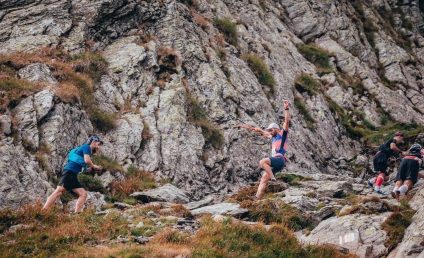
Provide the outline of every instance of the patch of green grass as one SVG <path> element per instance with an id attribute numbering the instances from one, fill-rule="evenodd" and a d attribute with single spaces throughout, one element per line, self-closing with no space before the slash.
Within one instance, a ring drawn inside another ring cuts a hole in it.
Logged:
<path id="1" fill-rule="evenodd" d="M 233 45 L 233 46 L 237 46 L 238 44 L 238 40 L 237 25 L 227 18 L 219 19 L 220 18 L 215 18 L 213 24 L 214 22 L 215 27 L 223 34 L 227 42 Z"/>
<path id="2" fill-rule="evenodd" d="M 294 99 L 294 104 L 295 106 L 299 111 L 303 117 L 307 125 L 307 128 L 314 130 L 315 128 L 315 122 L 316 122 L 312 117 L 302 98 L 296 97 Z"/>
<path id="3" fill-rule="evenodd" d="M 116 118 L 115 114 L 108 113 L 96 108 L 89 110 L 90 119 L 96 129 L 104 133 L 105 133 L 115 128 L 116 128 Z"/>
<path id="4" fill-rule="evenodd" d="M 319 89 L 320 85 L 320 83 L 308 74 L 302 73 L 302 75 L 297 78 L 295 82 L 295 87 L 298 92 L 303 93 L 305 92 L 312 96 L 316 94 Z"/>
<path id="5" fill-rule="evenodd" d="M 104 155 L 94 155 L 92 158 L 93 162 L 97 165 L 99 165 L 104 169 L 114 172 L 119 172 L 123 173 L 125 170 L 118 162 Z"/>
<path id="6" fill-rule="evenodd" d="M 330 58 L 331 54 L 329 52 L 314 44 L 302 44 L 297 46 L 298 49 L 301 54 L 310 62 L 314 64 L 318 68 L 318 72 L 324 74 L 332 72 L 332 68 L 330 64 Z"/>
<path id="7" fill-rule="evenodd" d="M 301 257 L 305 258 L 338 257 L 354 257 L 347 255 L 343 255 L 333 248 L 321 246 L 302 246 L 291 232 L 285 227 L 281 225 L 275 225 L 268 231 L 261 226 L 251 226 L 231 221 L 218 222 L 214 222 L 210 219 L 205 219 L 201 228 L 194 238 L 192 243 L 193 249 L 192 254 L 194 258 L 199 257 Z"/>
<path id="8" fill-rule="evenodd" d="M 300 185 L 299 181 L 307 181 L 311 180 L 311 178 L 298 175 L 294 174 L 286 173 L 280 173 L 276 178 L 279 180 L 281 180 L 289 184 L 289 185 L 296 186 Z"/>
<path id="9" fill-rule="evenodd" d="M 263 85 L 268 86 L 271 94 L 275 91 L 276 82 L 274 77 L 270 71 L 267 65 L 260 56 L 259 56 L 255 54 L 247 54 L 242 56 L 242 59 L 245 60 L 248 65 L 252 71 L 258 79 L 259 83 Z"/>
<path id="10" fill-rule="evenodd" d="M 106 191 L 102 183 L 99 179 L 95 178 L 91 175 L 89 175 L 85 173 L 82 173 L 78 174 L 78 179 L 84 189 L 88 190 L 88 191 L 105 193 Z"/>
<path id="11" fill-rule="evenodd" d="M 194 98 L 191 94 L 187 92 L 186 95 L 188 109 L 187 113 L 189 121 L 202 128 L 202 133 L 207 143 L 211 144 L 214 148 L 219 149 L 223 146 L 224 142 L 224 137 L 222 131 L 214 124 L 208 119 L 206 111 L 200 104 L 197 99 Z"/>
<path id="12" fill-rule="evenodd" d="M 409 205 L 402 204 L 402 206 L 398 210 L 394 212 L 385 220 L 381 226 L 383 230 L 385 230 L 388 236 L 385 245 L 390 251 L 392 250 L 402 241 L 406 228 L 411 224 L 413 215 L 415 214 L 415 211 L 410 208 Z"/>

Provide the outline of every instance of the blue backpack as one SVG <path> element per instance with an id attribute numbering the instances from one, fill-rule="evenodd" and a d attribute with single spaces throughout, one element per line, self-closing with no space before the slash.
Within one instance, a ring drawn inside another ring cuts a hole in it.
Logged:
<path id="1" fill-rule="evenodd" d="M 77 153 L 79 149 L 83 146 L 78 146 L 71 150 L 68 155 L 68 162 L 71 161 L 80 165 L 83 167 L 86 167 L 86 163 L 85 163 L 83 155 L 81 155 Z"/>

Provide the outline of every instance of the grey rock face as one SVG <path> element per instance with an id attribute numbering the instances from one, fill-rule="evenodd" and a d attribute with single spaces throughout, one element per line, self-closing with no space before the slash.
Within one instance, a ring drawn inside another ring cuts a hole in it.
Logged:
<path id="1" fill-rule="evenodd" d="M 130 195 L 145 203 L 147 202 L 158 201 L 178 203 L 185 203 L 189 202 L 189 198 L 184 191 L 176 187 L 171 184 L 166 184 L 158 188 L 149 190 L 142 192 L 136 192 Z"/>
<path id="2" fill-rule="evenodd" d="M 31 155 L 27 154 L 23 147 L 14 145 L 11 138 L 8 138 L 0 140 L 0 193 L 0 207 L 9 207 L 18 208 L 25 204 L 34 202 L 38 200 L 43 201 L 53 189 L 47 181 L 47 176 L 40 168 L 37 162 Z"/>

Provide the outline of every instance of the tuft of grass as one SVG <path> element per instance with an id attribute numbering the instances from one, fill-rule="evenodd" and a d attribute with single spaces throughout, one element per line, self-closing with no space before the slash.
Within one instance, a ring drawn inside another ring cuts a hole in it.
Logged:
<path id="1" fill-rule="evenodd" d="M 93 162 L 98 165 L 100 165 L 103 169 L 108 170 L 114 172 L 119 172 L 123 173 L 125 170 L 118 162 L 104 155 L 94 155 L 92 158 Z"/>
<path id="2" fill-rule="evenodd" d="M 242 58 L 246 62 L 261 84 L 269 87 L 270 93 L 274 93 L 276 84 L 276 82 L 266 63 L 263 61 L 261 57 L 255 54 L 246 54 L 242 56 Z"/>
<path id="3" fill-rule="evenodd" d="M 385 245 L 390 252 L 392 250 L 402 241 L 406 228 L 411 224 L 413 215 L 415 214 L 415 211 L 410 208 L 408 204 L 402 204 L 400 208 L 396 211 L 391 214 L 381 225 L 382 229 L 386 231 L 388 237 L 385 243 Z"/>
<path id="4" fill-rule="evenodd" d="M 176 230 L 170 229 L 165 229 L 154 236 L 153 241 L 154 243 L 167 244 L 171 243 L 172 244 L 184 244 L 188 243 L 190 235 L 187 233 L 180 232 Z"/>
<path id="5" fill-rule="evenodd" d="M 84 189 L 88 190 L 88 191 L 105 193 L 106 191 L 102 183 L 99 179 L 95 178 L 91 175 L 85 173 L 81 173 L 79 174 L 78 175 L 78 179 Z"/>
<path id="6" fill-rule="evenodd" d="M 224 141 L 224 137 L 220 129 L 208 119 L 206 111 L 200 104 L 197 99 L 195 99 L 187 90 L 186 95 L 188 109 L 187 113 L 189 121 L 200 127 L 201 127 L 203 135 L 207 143 L 211 144 L 214 148 L 219 149 L 223 147 Z"/>
<path id="7" fill-rule="evenodd" d="M 8 107 L 12 108 L 18 105 L 21 98 L 25 97 L 37 91 L 41 88 L 39 85 L 32 84 L 27 81 L 7 76 L 5 77 L 0 77 L 0 112 L 2 109 L 4 110 Z"/>
<path id="8" fill-rule="evenodd" d="M 331 56 L 329 52 L 314 44 L 302 44 L 297 46 L 298 49 L 301 54 L 309 61 L 318 67 L 320 72 L 323 73 L 330 73 L 332 70 L 330 63 L 330 56 Z"/>
<path id="9" fill-rule="evenodd" d="M 74 84 L 66 83 L 62 83 L 60 86 L 54 89 L 55 93 L 63 102 L 68 103 L 75 103 L 79 101 L 80 97 L 80 91 Z"/>
<path id="10" fill-rule="evenodd" d="M 74 70 L 79 73 L 83 73 L 86 74 L 96 82 L 100 82 L 102 76 L 107 74 L 108 63 L 104 57 L 100 53 L 94 52 L 83 52 L 83 53 L 72 56 L 71 59 L 73 63 Z"/>
<path id="11" fill-rule="evenodd" d="M 226 41 L 234 46 L 238 46 L 238 38 L 237 25 L 227 18 L 219 19 L 220 18 L 215 18 L 213 22 L 213 23 L 218 30 L 224 35 Z"/>
<path id="12" fill-rule="evenodd" d="M 264 201 L 258 202 L 246 201 L 242 202 L 241 207 L 246 208 L 249 210 L 248 218 L 253 221 L 257 221 L 262 222 L 266 224 L 277 223 L 281 223 L 293 230 L 297 231 L 306 228 L 312 228 L 313 222 L 310 218 L 302 214 L 301 211 L 287 204 L 280 200 L 265 199 Z"/>
<path id="13" fill-rule="evenodd" d="M 280 173 L 277 177 L 278 180 L 282 180 L 290 185 L 295 186 L 299 186 L 301 181 L 306 181 L 311 180 L 311 178 L 305 177 L 299 175 L 287 173 Z"/>
<path id="14" fill-rule="evenodd" d="M 302 73 L 295 81 L 295 87 L 298 92 L 303 93 L 305 92 L 312 96 L 316 94 L 320 86 L 320 83 L 308 74 Z"/>
<path id="15" fill-rule="evenodd" d="M 104 133 L 105 133 L 115 128 L 116 128 L 116 115 L 111 113 L 105 112 L 97 108 L 94 108 L 89 110 L 90 118 L 91 122 L 92 122 L 96 129 Z"/>
<path id="16" fill-rule="evenodd" d="M 230 197 L 229 199 L 238 202 L 242 202 L 246 200 L 250 200 L 256 193 L 257 191 L 258 185 L 254 185 L 256 186 L 250 186 L 242 188 L 235 194 Z"/>
<path id="17" fill-rule="evenodd" d="M 281 225 L 275 225 L 268 231 L 264 229 L 261 225 L 251 226 L 231 221 L 218 222 L 214 222 L 210 219 L 205 219 L 201 228 L 195 236 L 192 242 L 193 250 L 192 255 L 194 258 L 199 257 L 298 257 L 313 258 L 328 257 L 355 257 L 350 255 L 345 255 L 330 247 L 326 246 L 308 246 L 304 247 L 299 243 L 294 235 L 285 227 Z"/>
<path id="18" fill-rule="evenodd" d="M 314 130 L 315 128 L 315 122 L 316 122 L 312 117 L 302 98 L 298 97 L 295 97 L 294 100 L 294 104 L 295 106 L 299 111 L 302 115 L 307 125 L 307 128 Z"/>
<path id="19" fill-rule="evenodd" d="M 193 218 L 193 216 L 189 210 L 182 205 L 180 204 L 176 204 L 171 206 L 172 211 L 172 215 L 177 216 L 183 217 L 186 218 Z"/>

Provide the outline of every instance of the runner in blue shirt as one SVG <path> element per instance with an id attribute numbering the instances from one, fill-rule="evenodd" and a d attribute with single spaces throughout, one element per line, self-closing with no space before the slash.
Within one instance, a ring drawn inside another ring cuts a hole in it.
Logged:
<path id="1" fill-rule="evenodd" d="M 75 209 L 75 213 L 81 212 L 84 204 L 87 198 L 87 191 L 83 188 L 78 180 L 78 174 L 82 171 L 88 167 L 95 170 L 100 170 L 101 166 L 96 165 L 92 162 L 91 158 L 92 154 L 98 151 L 103 142 L 98 135 L 94 135 L 88 138 L 86 143 L 73 149 L 69 152 L 67 162 L 64 167 L 63 172 L 58 185 L 55 191 L 48 197 L 43 209 L 47 209 L 51 207 L 60 196 L 66 191 L 73 192 L 77 194 L 78 198 Z"/>

